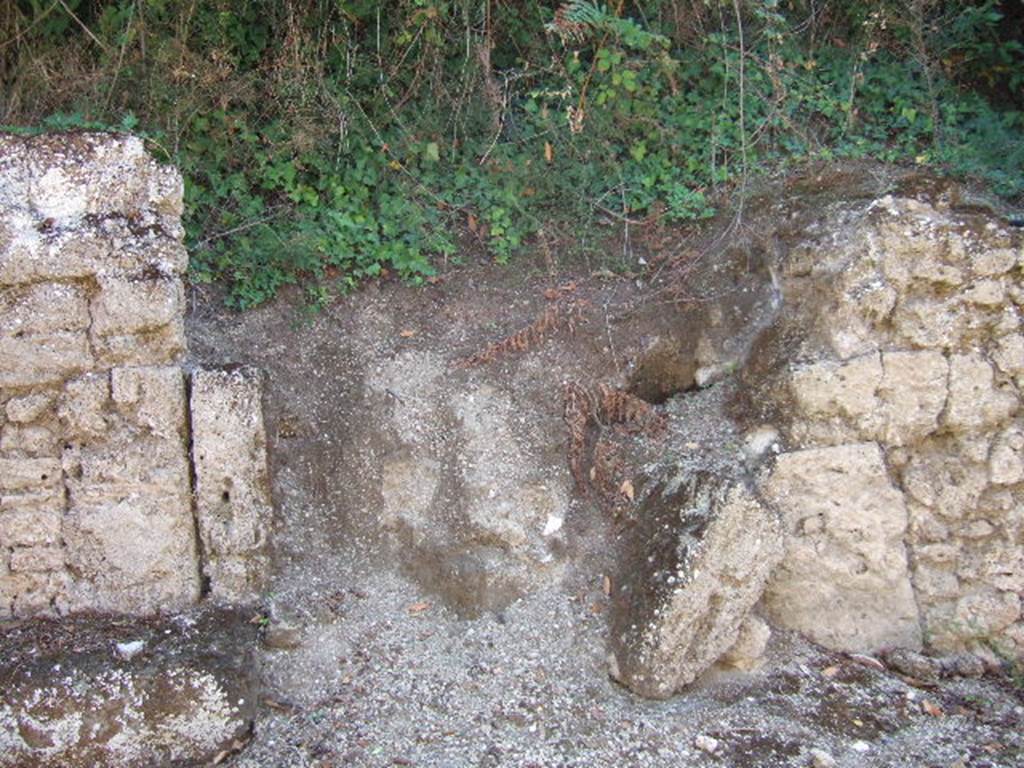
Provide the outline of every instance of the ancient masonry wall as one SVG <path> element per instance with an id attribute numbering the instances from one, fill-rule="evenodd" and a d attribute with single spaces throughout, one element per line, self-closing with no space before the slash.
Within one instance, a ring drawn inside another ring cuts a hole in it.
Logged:
<path id="1" fill-rule="evenodd" d="M 223 601 L 249 601 L 259 592 L 265 562 L 266 528 L 270 509 L 258 377 L 250 370 L 195 372 L 192 403 L 181 363 L 185 350 L 183 273 L 187 265 L 181 222 L 183 187 L 178 172 L 153 162 L 137 138 L 104 134 L 70 134 L 30 138 L 0 135 L 0 618 L 96 610 L 141 613 L 180 609 L 198 601 L 206 592 Z M 191 423 L 198 460 L 190 470 Z M 193 495 L 192 476 L 201 492 Z"/>

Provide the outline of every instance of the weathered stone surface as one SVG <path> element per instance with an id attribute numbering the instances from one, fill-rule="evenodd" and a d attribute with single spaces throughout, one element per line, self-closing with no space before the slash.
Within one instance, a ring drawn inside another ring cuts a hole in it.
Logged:
<path id="1" fill-rule="evenodd" d="M 210 593 L 216 600 L 247 601 L 256 599 L 262 589 L 271 506 L 265 451 L 266 443 L 261 400 L 262 395 L 261 376 L 254 368 L 234 368 L 221 370 L 200 370 L 193 373 L 190 404 L 193 435 L 192 457 L 196 479 L 196 505 L 201 543 L 205 557 L 204 576 L 209 579 Z"/>
<path id="2" fill-rule="evenodd" d="M 50 545 L 59 543 L 61 534 L 62 510 L 22 510 L 0 511 L 0 547 L 20 546 Z"/>
<path id="3" fill-rule="evenodd" d="M 135 425 L 158 437 L 179 440 L 184 436 L 186 409 L 184 375 L 179 368 L 171 366 L 158 367 L 115 368 L 111 372 L 111 397 L 117 409 Z"/>
<path id="4" fill-rule="evenodd" d="M 0 388 L 33 386 L 54 383 L 92 368 L 94 362 L 86 332 L 56 332 L 39 334 L 27 334 L 20 336 L 0 336 L 0 360 L 5 361 L 0 367 Z"/>
<path id="5" fill-rule="evenodd" d="M 57 437 L 51 430 L 43 426 L 6 424 L 0 432 L 0 451 L 8 456 L 21 455 L 36 457 L 54 457 L 58 455 L 57 446 Z"/>
<path id="6" fill-rule="evenodd" d="M 753 614 L 749 614 L 740 627 L 736 642 L 720 659 L 720 663 L 745 671 L 751 671 L 763 665 L 765 651 L 771 635 L 771 629 L 764 620 Z"/>
<path id="7" fill-rule="evenodd" d="M 63 283 L 37 283 L 30 285 L 4 289 L 0 293 L 0 335 L 39 334 L 83 331 L 89 327 L 90 321 L 87 292 L 83 286 Z"/>
<path id="8" fill-rule="evenodd" d="M 99 291 L 93 298 L 90 307 L 92 319 L 91 331 L 94 337 L 103 337 L 134 334 L 158 330 L 173 323 L 182 323 L 183 288 L 177 279 L 139 279 L 114 277 L 99 279 Z"/>
<path id="9" fill-rule="evenodd" d="M 0 208 L 29 210 L 40 218 L 53 220 L 53 226 L 61 228 L 76 224 L 87 215 L 99 218 L 107 216 L 141 214 L 152 211 L 171 221 L 179 220 L 183 209 L 181 176 L 172 168 L 158 165 L 147 153 L 141 140 L 130 135 L 77 133 L 28 137 L 5 134 L 0 137 Z"/>
<path id="10" fill-rule="evenodd" d="M 787 628 L 796 629 L 831 649 L 849 651 L 873 651 L 891 644 L 919 648 L 921 640 L 917 609 L 908 573 L 903 537 L 907 526 L 907 513 L 901 493 L 890 484 L 878 445 L 869 443 L 799 451 L 782 455 L 763 484 L 764 494 L 781 511 L 787 536 L 787 551 L 764 596 L 768 618 Z"/>
<path id="11" fill-rule="evenodd" d="M 978 354 L 958 354 L 951 357 L 950 364 L 949 402 L 945 419 L 946 425 L 955 429 L 975 429 L 1001 424 L 1019 408 L 1018 397 L 1012 392 L 995 388 L 993 366 Z"/>
<path id="12" fill-rule="evenodd" d="M 53 459 L 0 459 L 0 491 L 21 491 L 31 489 L 47 488 L 60 485 L 62 478 L 61 461 Z"/>
<path id="13" fill-rule="evenodd" d="M 666 698 L 686 686 L 735 645 L 750 608 L 759 600 L 772 569 L 782 556 L 782 538 L 777 519 L 740 483 L 703 474 L 674 480 L 669 486 L 657 489 L 645 500 L 630 548 L 622 564 L 612 612 L 611 675 L 637 693 L 654 698 Z"/>
<path id="14" fill-rule="evenodd" d="M 0 654 L 12 663 L 0 666 L 0 766 L 15 768 L 141 768 L 213 764 L 221 752 L 230 752 L 243 745 L 255 713 L 256 699 L 251 652 L 255 630 L 242 615 L 211 615 L 194 616 L 189 624 L 173 622 L 132 625 L 122 621 L 115 629 L 84 621 L 66 621 L 65 627 L 48 623 L 26 625 L 8 633 L 0 643 Z M 144 649 L 127 660 L 113 655 L 112 649 L 129 642 L 138 644 Z"/>
<path id="15" fill-rule="evenodd" d="M 67 437 L 78 440 L 93 440 L 106 434 L 108 428 L 107 407 L 109 396 L 109 376 L 105 373 L 91 373 L 68 382 L 59 400 L 57 412 Z"/>
<path id="16" fill-rule="evenodd" d="M 43 390 L 26 395 L 13 397 L 8 401 L 5 407 L 6 416 L 11 421 L 17 423 L 30 423 L 40 418 L 48 411 L 54 400 L 54 392 Z"/>

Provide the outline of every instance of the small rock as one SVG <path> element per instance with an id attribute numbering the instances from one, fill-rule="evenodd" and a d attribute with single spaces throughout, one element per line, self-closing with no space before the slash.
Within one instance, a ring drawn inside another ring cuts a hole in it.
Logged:
<path id="1" fill-rule="evenodd" d="M 298 648 L 301 645 L 302 639 L 301 631 L 296 628 L 282 625 L 268 628 L 263 637 L 263 644 L 268 648 L 279 650 L 286 650 Z"/>
<path id="2" fill-rule="evenodd" d="M 983 660 L 973 654 L 964 652 L 955 654 L 945 657 L 939 661 L 942 671 L 945 675 L 952 676 L 976 678 L 982 676 L 986 670 L 986 666 Z"/>
<path id="3" fill-rule="evenodd" d="M 115 655 L 125 661 L 129 661 L 143 651 L 146 645 L 145 641 L 139 640 L 115 644 Z"/>
<path id="4" fill-rule="evenodd" d="M 850 745 L 852 750 L 861 753 L 867 753 L 871 748 L 870 744 L 866 742 L 861 740 L 857 740 Z"/>
<path id="5" fill-rule="evenodd" d="M 810 751 L 811 765 L 814 768 L 835 768 L 837 763 L 834 757 L 828 752 L 824 750 L 815 748 Z"/>
<path id="6" fill-rule="evenodd" d="M 935 660 L 914 651 L 906 649 L 896 649 L 886 654 L 885 659 L 888 664 L 902 674 L 926 682 L 933 682 L 938 679 L 941 671 L 940 664 Z"/>
<path id="7" fill-rule="evenodd" d="M 698 734 L 694 740 L 694 746 L 703 751 L 709 754 L 713 754 L 719 749 L 719 741 L 713 737 L 702 734 Z"/>

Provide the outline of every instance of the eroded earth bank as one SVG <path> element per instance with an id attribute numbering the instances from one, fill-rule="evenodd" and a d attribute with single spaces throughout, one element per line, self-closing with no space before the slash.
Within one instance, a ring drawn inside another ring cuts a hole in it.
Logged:
<path id="1" fill-rule="evenodd" d="M 1024 425 L 1019 409 L 1024 363 L 1022 238 L 994 203 L 958 185 L 879 166 L 810 169 L 762 188 L 711 232 L 648 254 L 630 277 L 554 265 L 459 266 L 422 288 L 375 284 L 307 317 L 286 300 L 237 316 L 210 291 L 182 288 L 181 183 L 130 139 L 82 135 L 0 142 L 0 283 L 1 618 L 0 765 L 534 766 L 1014 766 L 1023 761 Z"/>

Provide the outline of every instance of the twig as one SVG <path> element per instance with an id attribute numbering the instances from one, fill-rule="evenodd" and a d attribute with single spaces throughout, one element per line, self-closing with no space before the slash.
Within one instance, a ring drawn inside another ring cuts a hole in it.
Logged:
<path id="1" fill-rule="evenodd" d="M 68 13 L 90 38 L 106 52 L 109 53 L 111 48 L 97 38 L 91 31 L 71 9 L 66 3 L 65 0 L 58 0 L 59 3 L 64 9 Z"/>

